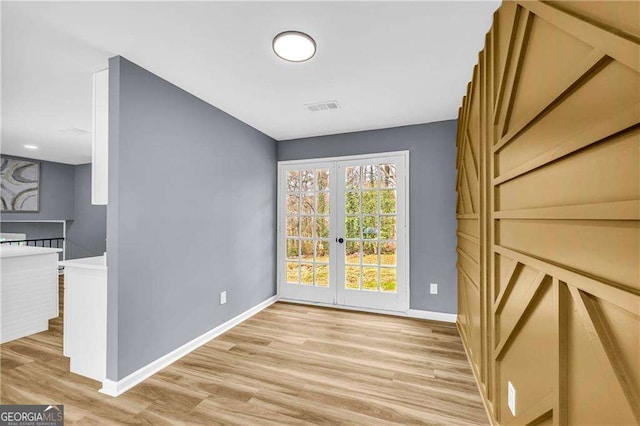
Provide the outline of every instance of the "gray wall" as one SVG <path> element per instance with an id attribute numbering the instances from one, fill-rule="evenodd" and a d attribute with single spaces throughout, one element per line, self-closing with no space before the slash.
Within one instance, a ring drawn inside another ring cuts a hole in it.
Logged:
<path id="1" fill-rule="evenodd" d="M 67 229 L 66 249 L 68 259 L 98 256 L 102 255 L 106 250 L 106 206 L 91 205 L 91 164 L 83 164 L 74 167 L 74 211 L 73 220 L 68 222 Z"/>
<path id="2" fill-rule="evenodd" d="M 40 180 L 40 211 L 36 213 L 2 213 L 0 228 L 3 232 L 13 232 L 26 233 L 28 239 L 59 237 L 63 236 L 62 224 L 30 222 L 23 223 L 5 222 L 16 220 L 28 221 L 45 220 L 66 220 L 66 258 L 69 259 L 102 255 L 106 249 L 106 206 L 91 206 L 91 164 L 71 165 L 45 161 L 41 161 Z"/>
<path id="3" fill-rule="evenodd" d="M 26 234 L 26 239 L 36 239 L 62 237 L 63 235 L 63 222 L 42 222 L 38 223 L 30 222 L 2 222 L 0 225 L 0 231 L 4 233 L 19 233 Z"/>
<path id="4" fill-rule="evenodd" d="M 107 378 L 117 380 L 276 294 L 275 274 L 276 142 L 245 124 L 121 57 L 110 58 L 109 201 L 107 216 L 108 288 L 108 331 Z M 219 305 L 219 292 L 227 290 L 227 305 Z"/>
<path id="5" fill-rule="evenodd" d="M 410 150 L 410 274 L 411 280 L 410 297 L 410 308 L 449 313 L 457 313 L 456 234 L 456 195 L 455 191 L 456 173 L 455 165 L 456 155 L 456 119 L 428 124 L 293 140 L 278 142 L 278 160 L 308 159 L 406 150 Z M 430 282 L 439 283 L 439 295 L 429 295 Z"/>
<path id="6" fill-rule="evenodd" d="M 74 208 L 74 166 L 66 164 L 45 161 L 41 161 L 40 172 L 39 213 L 2 213 L 2 220 L 73 220 Z"/>

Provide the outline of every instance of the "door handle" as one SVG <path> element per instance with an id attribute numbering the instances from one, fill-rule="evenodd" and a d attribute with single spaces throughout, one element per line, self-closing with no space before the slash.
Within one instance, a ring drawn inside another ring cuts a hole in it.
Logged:
<path id="1" fill-rule="evenodd" d="M 344 243 L 344 238 L 340 237 L 341 238 L 336 238 L 336 242 L 340 243 L 340 244 Z"/>

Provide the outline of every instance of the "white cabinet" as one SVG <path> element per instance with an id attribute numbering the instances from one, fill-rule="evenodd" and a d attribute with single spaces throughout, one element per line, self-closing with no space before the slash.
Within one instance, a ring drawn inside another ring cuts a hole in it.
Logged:
<path id="1" fill-rule="evenodd" d="M 64 328 L 63 351 L 64 355 L 70 358 L 70 371 L 102 382 L 106 377 L 106 338 L 107 316 L 107 269 L 104 263 L 104 256 L 78 259 L 61 262 L 65 267 L 64 294 Z"/>
<path id="2" fill-rule="evenodd" d="M 108 201 L 108 135 L 109 115 L 108 111 L 109 107 L 109 74 L 108 69 L 93 74 L 93 117 L 92 170 L 92 204 L 97 205 L 106 205 Z"/>

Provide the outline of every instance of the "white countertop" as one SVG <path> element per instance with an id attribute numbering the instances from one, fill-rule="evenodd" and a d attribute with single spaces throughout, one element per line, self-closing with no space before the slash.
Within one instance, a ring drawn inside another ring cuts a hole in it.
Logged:
<path id="1" fill-rule="evenodd" d="M 88 269 L 101 270 L 107 270 L 107 266 L 105 265 L 105 261 L 104 256 L 96 256 L 98 257 L 81 258 L 62 261 L 58 264 L 67 268 L 71 267 Z"/>
<path id="2" fill-rule="evenodd" d="M 61 248 L 36 247 L 32 246 L 18 246 L 14 245 L 2 244 L 0 247 L 0 259 L 9 258 L 23 256 L 40 255 L 45 254 L 57 253 L 62 252 Z"/>

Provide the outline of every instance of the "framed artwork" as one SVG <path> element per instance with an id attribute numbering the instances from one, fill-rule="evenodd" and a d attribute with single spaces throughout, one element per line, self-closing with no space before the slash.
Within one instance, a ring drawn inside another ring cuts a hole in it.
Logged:
<path id="1" fill-rule="evenodd" d="M 40 161 L 21 159 L 1 156 L 0 180 L 1 186 L 1 212 L 5 213 L 12 212 L 39 212 L 39 206 Z"/>

